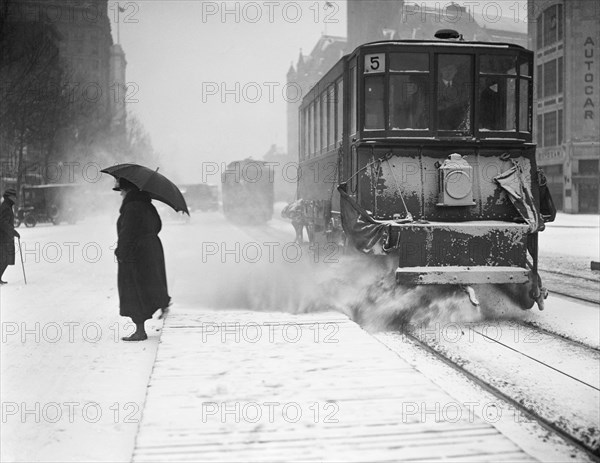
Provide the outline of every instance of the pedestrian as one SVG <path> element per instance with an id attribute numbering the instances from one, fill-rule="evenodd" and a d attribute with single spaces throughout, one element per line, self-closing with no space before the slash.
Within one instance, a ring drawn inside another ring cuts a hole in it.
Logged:
<path id="1" fill-rule="evenodd" d="M 10 188 L 3 193 L 3 201 L 0 205 L 0 285 L 8 284 L 1 279 L 8 265 L 14 265 L 15 261 L 15 252 L 14 237 L 20 238 L 20 234 L 14 229 L 14 217 L 13 206 L 16 201 L 16 189 Z"/>
<path id="2" fill-rule="evenodd" d="M 136 330 L 131 336 L 121 338 L 125 341 L 141 341 L 147 339 L 144 324 L 158 309 L 162 309 L 162 317 L 166 314 L 170 302 L 167 287 L 164 253 L 161 241 L 158 236 L 162 226 L 161 221 L 148 193 L 140 190 L 132 183 L 121 177 L 113 190 L 122 192 L 123 200 L 117 224 L 118 240 L 115 252 L 118 262 L 118 288 L 121 316 L 130 317 L 136 326 Z"/>
<path id="3" fill-rule="evenodd" d="M 306 220 L 305 222 L 303 211 L 304 203 L 304 199 L 298 199 L 284 207 L 281 213 L 282 218 L 290 219 L 295 231 L 295 242 L 299 244 L 303 244 L 303 230 L 307 225 Z"/>

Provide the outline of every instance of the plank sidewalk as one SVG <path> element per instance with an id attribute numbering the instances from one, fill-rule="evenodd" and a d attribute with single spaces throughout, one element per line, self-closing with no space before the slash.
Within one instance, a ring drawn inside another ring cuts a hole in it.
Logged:
<path id="1" fill-rule="evenodd" d="M 475 416 L 406 362 L 342 314 L 328 312 L 298 315 L 268 312 L 181 310 L 171 312 L 165 323 L 149 386 L 133 456 L 133 462 L 176 461 L 453 461 L 468 462 L 535 461 L 490 424 Z"/>

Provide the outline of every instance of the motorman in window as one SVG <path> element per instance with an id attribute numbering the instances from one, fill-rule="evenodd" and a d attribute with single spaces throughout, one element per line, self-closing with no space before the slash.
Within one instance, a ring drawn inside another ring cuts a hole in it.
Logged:
<path id="1" fill-rule="evenodd" d="M 437 88 L 438 100 L 437 104 L 438 116 L 438 126 L 439 130 L 453 130 L 468 131 L 470 128 L 470 84 L 464 80 L 459 71 L 460 59 L 451 55 L 440 57 L 439 63 L 438 90 Z M 469 67 L 467 62 L 465 68 Z"/>

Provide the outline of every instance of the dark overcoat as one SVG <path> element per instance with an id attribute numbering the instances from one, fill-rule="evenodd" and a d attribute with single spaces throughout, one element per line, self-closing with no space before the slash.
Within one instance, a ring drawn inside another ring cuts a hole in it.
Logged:
<path id="1" fill-rule="evenodd" d="M 15 261 L 15 252 L 14 237 L 16 236 L 14 228 L 14 214 L 12 208 L 13 202 L 9 199 L 5 198 L 0 206 L 0 265 L 14 265 Z"/>
<path id="2" fill-rule="evenodd" d="M 118 261 L 118 289 L 120 301 L 120 316 L 132 317 L 133 323 L 141 323 L 146 320 L 152 318 L 153 313 L 160 308 L 166 308 L 170 300 L 167 287 L 164 253 L 161 241 L 158 236 L 162 226 L 160 218 L 147 193 L 140 191 L 130 191 L 124 198 L 120 211 L 120 216 L 117 222 L 118 240 L 117 247 L 115 251 Z"/>

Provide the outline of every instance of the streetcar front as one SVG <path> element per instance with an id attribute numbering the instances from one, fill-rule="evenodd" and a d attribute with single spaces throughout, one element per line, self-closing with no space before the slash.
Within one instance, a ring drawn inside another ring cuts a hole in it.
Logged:
<path id="1" fill-rule="evenodd" d="M 344 102 L 344 136 L 338 154 L 339 184 L 339 206 L 333 201 L 333 209 L 339 209 L 346 239 L 353 247 L 365 253 L 395 255 L 399 262 L 395 277 L 400 284 L 461 284 L 476 302 L 471 286 L 481 284 L 515 285 L 529 288 L 525 306 L 530 307 L 535 300 L 542 309 L 545 291 L 537 273 L 537 234 L 544 229 L 544 211 L 540 209 L 540 181 L 532 138 L 533 53 L 517 45 L 454 41 L 397 41 L 367 44 L 357 48 L 344 62 L 344 81 L 347 91 Z"/>

